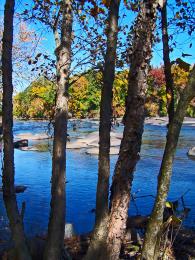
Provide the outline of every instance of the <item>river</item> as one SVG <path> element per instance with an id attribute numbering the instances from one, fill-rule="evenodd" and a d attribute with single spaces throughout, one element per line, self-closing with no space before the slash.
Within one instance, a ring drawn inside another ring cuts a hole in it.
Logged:
<path id="1" fill-rule="evenodd" d="M 15 183 L 19 185 L 25 185 L 29 188 L 23 193 L 17 195 L 18 204 L 20 208 L 23 201 L 27 202 L 24 221 L 26 233 L 30 236 L 44 233 L 47 228 L 50 205 L 50 190 L 51 168 L 51 152 L 23 151 L 15 149 L 15 170 L 16 172 Z M 74 224 L 75 229 L 78 234 L 90 231 L 93 227 L 94 219 L 95 198 L 97 177 L 97 167 L 98 165 L 97 156 L 88 155 L 82 150 L 67 150 L 67 198 L 66 221 Z M 137 166 L 133 183 L 132 192 L 137 197 L 135 203 L 131 202 L 129 214 L 133 215 L 138 214 L 149 214 L 152 208 L 156 191 L 157 177 L 162 157 L 166 136 L 166 126 L 162 126 L 146 124 L 144 132 L 141 154 L 141 158 Z M 184 224 L 191 227 L 195 227 L 195 191 L 194 187 L 195 181 L 195 161 L 188 158 L 186 154 L 189 148 L 195 145 L 195 126 L 184 125 L 182 129 L 175 159 L 170 191 L 169 196 L 169 200 L 176 200 L 180 197 L 187 191 L 184 200 L 186 207 L 189 207 L 191 210 Z M 27 132 L 36 133 L 47 131 L 47 122 L 29 121 L 15 121 L 14 126 L 14 135 Z M 98 122 L 85 120 L 79 123 L 78 131 L 72 131 L 71 125 L 69 125 L 69 132 L 70 136 L 76 136 L 98 130 Z M 8 225 L 7 221 L 1 192 L 0 197 L 0 227 L 1 231 Z M 113 171 L 117 156 L 111 156 L 111 175 Z M 122 131 L 122 126 L 114 130 L 116 131 Z M 31 141 L 30 145 L 34 144 L 39 141 Z"/>

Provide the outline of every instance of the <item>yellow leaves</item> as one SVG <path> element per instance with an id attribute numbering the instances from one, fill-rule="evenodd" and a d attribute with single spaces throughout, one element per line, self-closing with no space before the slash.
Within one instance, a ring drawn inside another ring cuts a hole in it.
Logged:
<path id="1" fill-rule="evenodd" d="M 175 87 L 179 89 L 184 89 L 188 81 L 189 71 L 187 71 L 179 66 L 177 65 L 173 65 L 172 67 L 172 71 L 174 82 Z"/>
<path id="2" fill-rule="evenodd" d="M 167 201 L 165 204 L 166 208 L 172 208 L 172 206 L 173 206 L 171 202 Z"/>
<path id="3" fill-rule="evenodd" d="M 40 98 L 36 98 L 32 100 L 29 108 L 27 112 L 30 117 L 32 118 L 39 117 L 41 118 L 43 116 L 44 104 L 44 100 Z"/>
<path id="4" fill-rule="evenodd" d="M 171 98 L 171 96 L 168 92 L 167 94 L 167 99 L 170 100 Z"/>
<path id="5" fill-rule="evenodd" d="M 39 118 L 48 117 L 53 113 L 53 109 L 55 96 L 55 87 L 53 83 L 49 81 L 42 77 L 43 78 L 40 78 L 36 81 L 32 82 L 30 86 L 24 91 L 18 94 L 14 97 L 14 115 L 24 118 Z"/>
<path id="6" fill-rule="evenodd" d="M 149 101 L 145 103 L 145 108 L 147 112 L 147 116 L 156 116 L 158 113 L 159 108 L 158 104 L 150 101 Z"/>
<path id="7" fill-rule="evenodd" d="M 127 91 L 128 83 L 127 79 L 128 75 L 128 71 L 126 70 L 123 71 L 118 73 L 117 73 L 115 78 L 113 90 L 113 108 L 118 116 L 122 116 L 124 115 L 125 107 L 125 99 Z"/>
<path id="8" fill-rule="evenodd" d="M 85 102 L 88 97 L 88 80 L 83 76 L 82 75 L 70 88 L 70 94 L 69 105 L 69 109 L 72 114 L 78 118 L 80 118 L 84 116 L 84 114 L 86 107 Z M 72 80 L 74 81 L 74 77 Z"/>

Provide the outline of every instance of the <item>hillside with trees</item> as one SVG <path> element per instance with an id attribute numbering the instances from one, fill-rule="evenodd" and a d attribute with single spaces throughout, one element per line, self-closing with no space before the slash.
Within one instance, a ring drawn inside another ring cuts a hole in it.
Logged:
<path id="1" fill-rule="evenodd" d="M 33 82 L 23 91 L 14 96 L 14 117 L 22 119 L 51 119 L 54 112 L 56 90 L 55 83 L 43 77 L 41 77 Z M 71 79 L 73 83 L 69 89 L 69 112 L 73 118 L 89 118 L 98 117 L 100 108 L 100 103 L 102 83 L 102 73 L 91 70 L 87 72 L 84 76 L 76 76 Z M 158 68 L 152 68 L 149 73 L 148 80 L 147 78 L 148 87 L 146 96 L 145 111 L 147 117 L 163 116 L 167 116 L 167 101 L 165 81 L 165 77 L 163 67 Z M 128 79 L 128 73 L 126 69 L 124 71 L 116 73 L 113 89 L 113 103 L 112 108 L 116 117 L 121 117 L 124 115 L 125 107 L 125 102 L 127 93 Z M 172 71 L 174 80 L 175 98 L 174 103 L 177 104 L 181 94 L 187 83 L 189 72 L 181 68 L 177 65 L 172 65 Z M 193 100 L 187 110 L 187 117 L 195 117 L 195 104 Z"/>

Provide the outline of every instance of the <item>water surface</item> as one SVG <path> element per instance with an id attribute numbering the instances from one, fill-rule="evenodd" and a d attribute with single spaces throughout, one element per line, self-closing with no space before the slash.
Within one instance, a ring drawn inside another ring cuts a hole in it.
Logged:
<path id="1" fill-rule="evenodd" d="M 22 151 L 15 149 L 15 165 L 16 175 L 15 182 L 19 185 L 25 185 L 29 188 L 22 194 L 17 195 L 19 207 L 24 200 L 26 203 L 26 207 L 24 223 L 27 234 L 32 235 L 45 232 L 47 228 L 50 205 L 50 190 L 51 168 L 51 155 L 50 151 L 44 152 Z M 97 156 L 86 155 L 83 150 L 68 150 L 67 155 L 67 204 L 66 216 L 67 222 L 73 222 L 76 232 L 81 233 L 87 232 L 92 229 L 94 221 L 94 214 L 90 211 L 95 208 L 95 197 L 97 177 L 97 164 L 98 166 Z M 154 201 L 153 197 L 156 193 L 157 175 L 159 170 L 166 138 L 166 126 L 156 126 L 147 124 L 145 128 L 141 153 L 141 159 L 137 166 L 133 183 L 132 191 L 137 197 L 151 195 L 146 198 L 136 198 L 136 205 L 131 203 L 129 214 L 149 214 L 151 210 Z M 173 174 L 169 196 L 169 200 L 175 200 L 182 196 L 188 189 L 190 191 L 184 196 L 186 206 L 192 209 L 184 225 L 195 226 L 195 191 L 194 187 L 195 179 L 195 161 L 189 159 L 186 154 L 189 148 L 195 145 L 195 140 L 194 127 L 185 125 L 182 129 L 174 164 Z M 36 133 L 47 131 L 47 122 L 21 121 L 16 121 L 14 125 L 14 134 L 29 132 Z M 77 137 L 84 133 L 86 134 L 98 129 L 98 123 L 94 121 L 84 121 L 79 124 L 77 131 L 72 131 L 72 126 L 69 122 L 69 132 L 70 136 Z M 2 194 L 0 194 L 0 228 L 3 228 L 7 223 L 5 211 L 3 205 Z M 111 156 L 111 175 L 113 171 L 117 156 Z M 118 127 L 115 131 L 122 131 L 122 127 Z M 37 143 L 36 140 L 29 145 Z"/>

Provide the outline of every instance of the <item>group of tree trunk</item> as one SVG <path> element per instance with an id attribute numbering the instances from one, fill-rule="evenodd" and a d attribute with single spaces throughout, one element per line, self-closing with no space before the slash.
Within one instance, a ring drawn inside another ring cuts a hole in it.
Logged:
<path id="1" fill-rule="evenodd" d="M 144 109 L 147 87 L 147 78 L 153 45 L 157 14 L 158 0 L 146 0 L 140 2 L 138 14 L 133 26 L 132 42 L 127 54 L 129 62 L 128 91 L 126 99 L 126 109 L 124 117 L 124 130 L 118 158 L 115 167 L 111 187 L 109 192 L 110 162 L 110 136 L 112 113 L 112 91 L 115 74 L 115 67 L 117 56 L 118 20 L 119 20 L 120 0 L 111 0 L 109 6 L 107 30 L 107 44 L 103 72 L 103 80 L 100 110 L 99 145 L 99 160 L 96 202 L 96 214 L 95 225 L 91 241 L 85 260 L 96 259 L 102 260 L 106 259 L 115 260 L 119 258 L 121 247 L 126 230 L 132 183 L 136 165 L 140 157 L 140 151 L 141 147 L 145 113 Z M 51 192 L 51 208 L 48 229 L 48 234 L 44 254 L 44 259 L 56 260 L 61 259 L 64 243 L 65 210 L 66 150 L 68 110 L 68 92 L 71 61 L 71 54 L 73 18 L 73 0 L 63 0 L 59 13 L 62 17 L 60 24 L 57 19 L 53 30 L 56 46 L 55 54 L 56 59 L 57 90 L 54 123 L 54 139 L 52 165 Z M 166 7 L 166 0 L 164 0 L 161 11 L 162 17 L 162 31 L 164 64 L 166 80 L 169 122 L 166 146 L 159 174 L 156 200 L 146 231 L 141 258 L 149 260 L 158 259 L 161 234 L 163 233 L 163 214 L 169 187 L 175 151 L 180 131 L 187 107 L 190 101 L 195 95 L 195 67 L 191 72 L 188 84 L 185 88 L 175 112 L 174 105 L 174 97 L 173 82 L 171 72 L 171 64 L 169 56 L 169 50 Z M 22 216 L 17 206 L 14 184 L 14 162 L 12 97 L 13 93 L 12 74 L 12 59 L 14 0 L 6 0 L 4 16 L 4 25 L 2 59 L 3 98 L 3 132 L 4 152 L 3 175 L 3 196 L 13 238 L 16 255 L 19 259 L 31 259 L 24 232 Z M 58 31 L 60 26 L 60 36 Z"/>

